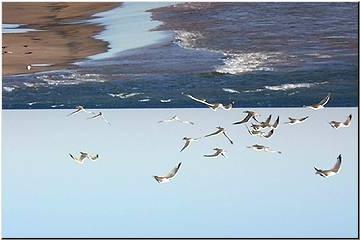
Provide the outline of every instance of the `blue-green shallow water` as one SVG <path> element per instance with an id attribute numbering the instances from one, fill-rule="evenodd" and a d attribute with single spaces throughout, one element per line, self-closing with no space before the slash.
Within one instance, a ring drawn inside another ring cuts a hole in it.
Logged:
<path id="1" fill-rule="evenodd" d="M 124 17 L 111 16 L 111 12 L 104 14 L 103 24 L 120 25 L 116 28 L 108 27 L 102 39 L 110 41 L 126 39 L 124 44 L 116 47 L 121 52 L 115 53 L 113 48 L 109 53 L 110 58 L 90 60 L 62 71 L 20 76 L 8 76 L 3 78 L 3 109 L 17 109 L 72 108 L 76 105 L 97 108 L 173 108 L 200 107 L 202 106 L 183 97 L 182 92 L 213 101 L 226 103 L 234 100 L 236 107 L 256 106 L 263 107 L 299 107 L 317 102 L 330 91 L 335 97 L 328 106 L 357 107 L 358 71 L 357 5 L 353 3 L 225 3 L 192 3 L 153 11 L 152 18 L 157 21 L 149 21 L 149 12 L 145 13 L 140 11 L 151 8 L 152 4 L 133 3 L 124 5 Z M 134 29 L 133 20 L 144 23 L 143 35 Z M 138 94 L 124 99 L 113 97 L 108 94 L 134 94 Z M 156 26 L 162 31 L 148 32 L 149 28 Z M 153 8 L 161 7 L 154 3 Z"/>
<path id="2" fill-rule="evenodd" d="M 288 116 L 298 117 L 311 116 L 304 124 L 289 126 L 281 124 L 272 138 L 268 140 L 250 136 L 244 126 L 230 125 L 244 116 L 243 109 L 234 109 L 228 112 L 205 109 L 164 109 L 102 110 L 106 118 L 111 122 L 111 127 L 99 119 L 87 120 L 87 114 L 65 117 L 72 110 L 3 110 L 2 115 L 2 237 L 9 237 L 289 237 L 358 237 L 358 121 L 356 108 L 328 108 L 318 111 L 303 108 L 273 109 L 257 109 L 262 115 L 261 120 L 271 113 L 274 119 L 279 113 L 282 124 Z M 226 127 L 235 145 L 230 144 L 222 135 L 200 140 L 180 153 L 184 136 L 196 137 L 211 133 L 219 125 Z M 338 175 L 325 179 L 314 174 L 314 166 L 325 169 L 332 167 L 339 153 L 343 156 L 342 169 Z M 83 165 L 76 164 L 67 154 L 84 151 L 101 154 L 98 162 L 87 162 Z M 151 176 L 164 174 L 179 162 L 183 163 L 177 176 L 171 183 L 158 184 Z M 328 120 L 344 120 L 351 112 L 354 118 L 351 127 L 337 130 L 330 128 Z M 281 150 L 283 154 L 259 153 L 245 147 L 255 143 L 267 145 L 276 150 Z M 214 146 L 227 149 L 228 158 L 206 159 L 201 155 L 211 153 Z M 194 126 L 177 123 L 162 124 L 156 123 L 175 114 L 185 120 L 195 121 Z"/>

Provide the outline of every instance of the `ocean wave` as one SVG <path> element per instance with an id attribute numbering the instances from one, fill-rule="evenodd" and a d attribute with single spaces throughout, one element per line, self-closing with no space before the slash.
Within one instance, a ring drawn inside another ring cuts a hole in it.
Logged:
<path id="1" fill-rule="evenodd" d="M 63 107 L 64 105 L 65 104 L 60 104 L 58 105 L 52 105 L 51 108 L 59 107 Z"/>
<path id="2" fill-rule="evenodd" d="M 314 86 L 329 83 L 327 82 L 320 82 L 316 83 L 316 82 L 314 83 L 307 83 L 289 84 L 284 84 L 272 86 L 265 86 L 264 88 L 269 90 L 276 91 L 284 91 L 301 88 L 310 88 Z"/>
<path id="3" fill-rule="evenodd" d="M 113 97 L 117 97 L 123 99 L 129 98 L 135 96 L 143 94 L 144 93 L 137 92 L 133 92 L 135 93 L 108 93 L 109 96 Z"/>
<path id="4" fill-rule="evenodd" d="M 175 42 L 181 47 L 189 49 L 189 48 L 194 49 L 196 49 L 195 44 L 196 46 L 196 43 L 199 39 L 204 38 L 202 34 L 199 32 L 195 32 L 179 31 L 175 31 Z"/>
<path id="5" fill-rule="evenodd" d="M 273 71 L 272 64 L 279 61 L 278 56 L 279 58 L 279 53 L 266 53 L 259 52 L 255 53 L 235 53 L 237 54 L 229 53 L 224 53 L 225 58 L 223 61 L 224 65 L 222 65 L 216 68 L 216 72 L 226 74 L 231 74 L 235 75 L 248 72 L 257 71 Z"/>
<path id="6" fill-rule="evenodd" d="M 168 103 L 171 102 L 171 99 L 160 99 L 160 102 L 164 103 Z"/>
<path id="7" fill-rule="evenodd" d="M 223 91 L 231 93 L 240 93 L 240 92 L 234 89 L 228 88 L 222 88 Z"/>
<path id="8" fill-rule="evenodd" d="M 33 87 L 36 85 L 33 83 L 23 82 L 23 84 L 27 87 Z"/>
<path id="9" fill-rule="evenodd" d="M 7 92 L 11 92 L 17 88 L 15 87 L 3 87 L 3 91 L 4 90 Z"/>
<path id="10" fill-rule="evenodd" d="M 147 102 L 151 100 L 148 98 L 144 98 L 146 99 L 141 99 L 137 101 L 139 102 Z"/>
<path id="11" fill-rule="evenodd" d="M 105 81 L 102 75 L 98 74 L 91 74 L 71 73 L 58 74 L 54 73 L 56 74 L 43 74 L 35 77 L 47 85 L 56 85 L 54 86 L 63 85 L 77 85 L 82 83 L 91 82 L 105 82 Z M 45 84 L 37 83 L 37 85 L 43 85 Z"/>
<path id="12" fill-rule="evenodd" d="M 266 89 L 260 88 L 259 89 L 249 90 L 242 91 L 245 93 L 261 92 L 265 90 Z"/>

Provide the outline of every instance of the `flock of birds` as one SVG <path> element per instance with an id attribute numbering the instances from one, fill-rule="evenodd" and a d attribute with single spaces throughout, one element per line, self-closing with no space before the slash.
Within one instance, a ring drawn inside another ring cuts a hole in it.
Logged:
<path id="1" fill-rule="evenodd" d="M 254 111 L 243 111 L 247 114 L 242 120 L 232 123 L 235 125 L 245 124 L 248 132 L 251 136 L 257 136 L 265 138 L 271 138 L 279 126 L 280 122 L 279 115 L 273 123 L 271 121 L 272 115 L 268 116 L 265 121 L 259 121 L 258 118 L 260 114 Z M 226 129 L 220 126 L 217 126 L 215 131 L 199 138 L 184 137 L 185 145 L 179 150 L 181 152 L 190 147 L 191 143 L 199 140 L 205 138 L 222 135 L 228 140 L 230 144 L 234 143 L 228 134 Z M 233 102 L 227 105 L 220 103 L 210 103 L 205 99 L 199 99 L 191 95 L 185 94 L 185 96 L 197 102 L 205 105 L 214 111 L 221 109 L 228 111 L 232 109 L 234 103 Z M 316 174 L 326 178 L 334 175 L 338 173 L 341 166 L 342 157 L 341 153 L 337 158 L 336 164 L 330 169 L 325 169 L 325 170 L 314 167 Z M 180 162 L 166 174 L 161 176 L 157 175 L 152 177 L 159 183 L 163 183 L 168 182 L 176 176 L 180 168 L 182 163 Z M 67 115 L 70 116 L 83 112 L 92 115 L 87 119 L 95 119 L 100 118 L 106 123 L 110 125 L 110 122 L 105 119 L 103 112 L 92 112 L 88 111 L 82 106 L 77 106 L 75 111 L 74 111 Z M 83 164 L 86 159 L 93 161 L 95 161 L 99 158 L 99 154 L 91 155 L 85 152 L 80 152 L 79 157 L 69 154 L 72 159 L 78 163 Z M 270 147 L 258 144 L 255 144 L 247 147 L 259 152 L 265 152 L 282 154 L 281 151 L 271 149 Z M 352 119 L 351 113 L 344 122 L 334 121 L 329 122 L 330 126 L 336 129 L 349 127 Z M 214 148 L 212 153 L 203 155 L 204 157 L 209 158 L 226 157 L 226 151 L 221 148 Z M 157 122 L 160 123 L 181 122 L 179 123 L 194 125 L 195 123 L 191 121 L 182 120 L 177 115 L 170 118 Z M 330 93 L 318 103 L 308 106 L 310 108 L 314 110 L 323 109 L 330 99 Z M 290 125 L 300 124 L 307 120 L 310 116 L 306 116 L 301 118 L 296 118 L 288 117 L 289 121 L 283 123 Z M 253 120 L 249 128 L 245 123 L 248 123 Z"/>

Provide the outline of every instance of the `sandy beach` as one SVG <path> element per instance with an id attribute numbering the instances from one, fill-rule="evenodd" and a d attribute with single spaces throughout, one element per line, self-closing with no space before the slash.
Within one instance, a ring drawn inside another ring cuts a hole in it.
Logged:
<path id="1" fill-rule="evenodd" d="M 69 23 L 89 19 L 93 15 L 97 13 L 109 10 L 120 5 L 117 3 L 47 3 L 3 3 L 3 23 L 8 24 L 20 24 L 24 27 L 37 30 L 20 33 L 7 33 L 3 34 L 3 75 L 8 75 L 59 69 L 63 67 L 92 55 L 104 52 L 108 49 L 108 43 L 93 37 L 104 29 L 102 26 L 82 22 L 75 24 Z M 30 64 L 35 64 L 35 65 L 29 72 L 26 66 Z M 37 64 L 49 64 L 52 66 L 36 66 Z"/>

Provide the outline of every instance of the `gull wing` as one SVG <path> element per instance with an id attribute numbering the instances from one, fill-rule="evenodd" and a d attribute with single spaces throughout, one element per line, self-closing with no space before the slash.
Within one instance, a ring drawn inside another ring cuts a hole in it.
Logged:
<path id="1" fill-rule="evenodd" d="M 87 118 L 88 119 L 93 119 L 98 117 L 102 114 L 99 113 L 95 115 L 95 116 Z"/>
<path id="2" fill-rule="evenodd" d="M 202 156 L 207 157 L 215 157 L 220 155 L 222 151 L 220 150 L 216 150 L 216 152 L 212 154 L 204 155 Z"/>
<path id="3" fill-rule="evenodd" d="M 252 116 L 251 112 L 250 114 L 249 112 L 246 117 L 242 120 L 237 122 L 234 122 L 233 125 L 241 124 L 249 121 Z"/>
<path id="4" fill-rule="evenodd" d="M 216 132 L 203 136 L 206 137 L 213 136 L 218 134 L 222 132 L 224 130 L 219 130 L 221 129 L 217 130 Z"/>
<path id="5" fill-rule="evenodd" d="M 189 121 L 180 121 L 185 124 L 189 124 L 194 125 L 196 123 Z"/>
<path id="6" fill-rule="evenodd" d="M 85 163 L 84 162 L 84 160 L 86 157 L 87 156 L 83 157 L 85 155 L 81 154 L 82 155 L 78 158 L 76 157 L 71 154 L 69 154 L 72 159 L 81 164 Z"/>
<path id="7" fill-rule="evenodd" d="M 266 118 L 265 124 L 270 124 L 270 122 L 272 117 L 271 113 L 267 119 Z"/>
<path id="8" fill-rule="evenodd" d="M 223 131 L 223 135 L 228 139 L 231 144 L 233 144 L 233 142 L 228 135 L 224 132 Z"/>
<path id="9" fill-rule="evenodd" d="M 185 95 L 195 101 L 206 105 L 212 107 L 213 105 L 208 103 L 204 100 L 199 99 L 194 97 L 191 95 Z"/>
<path id="10" fill-rule="evenodd" d="M 247 130 L 249 134 L 253 136 L 253 134 L 250 130 L 247 125 L 245 125 Z"/>
<path id="11" fill-rule="evenodd" d="M 330 94 L 331 96 L 330 92 L 326 97 L 319 102 L 320 103 L 318 104 L 323 106 L 328 103 L 328 102 L 330 98 Z"/>
<path id="12" fill-rule="evenodd" d="M 274 129 L 273 129 L 270 131 L 265 135 L 263 135 L 263 137 L 268 138 L 269 138 L 273 135 L 274 131 Z"/>
<path id="13" fill-rule="evenodd" d="M 279 124 L 279 120 L 280 122 L 279 117 L 280 116 L 278 116 L 272 127 L 275 129 L 277 129 L 277 128 Z"/>
<path id="14" fill-rule="evenodd" d="M 340 154 L 337 159 L 337 161 L 333 168 L 332 167 L 331 171 L 336 173 L 340 170 L 342 159 L 342 158 L 341 154 Z"/>
<path id="15" fill-rule="evenodd" d="M 90 158 L 89 156 L 90 160 L 95 161 L 99 158 L 99 155 L 97 154 L 94 156 L 90 156 Z"/>
<path id="16" fill-rule="evenodd" d="M 290 117 L 287 118 L 291 121 L 296 121 L 297 119 Z"/>
<path id="17" fill-rule="evenodd" d="M 108 125 L 112 125 L 111 124 L 110 122 L 106 120 L 104 116 L 102 116 L 102 118 Z"/>
<path id="18" fill-rule="evenodd" d="M 343 124 L 346 126 L 350 124 L 352 119 L 352 115 L 351 113 Z"/>
<path id="19" fill-rule="evenodd" d="M 299 119 L 300 122 L 304 121 L 310 117 L 308 116 L 304 117 Z"/>
<path id="20" fill-rule="evenodd" d="M 66 116 L 70 116 L 78 113 L 82 110 L 80 109 L 78 109 L 69 114 Z"/>
<path id="21" fill-rule="evenodd" d="M 171 170 L 168 174 L 163 177 L 167 178 L 171 178 L 174 177 L 177 173 L 182 163 L 180 162 L 176 167 Z"/>
<path id="22" fill-rule="evenodd" d="M 179 151 L 181 152 L 186 148 L 189 146 L 190 142 L 190 140 L 186 140 L 185 144 L 181 150 Z"/>

